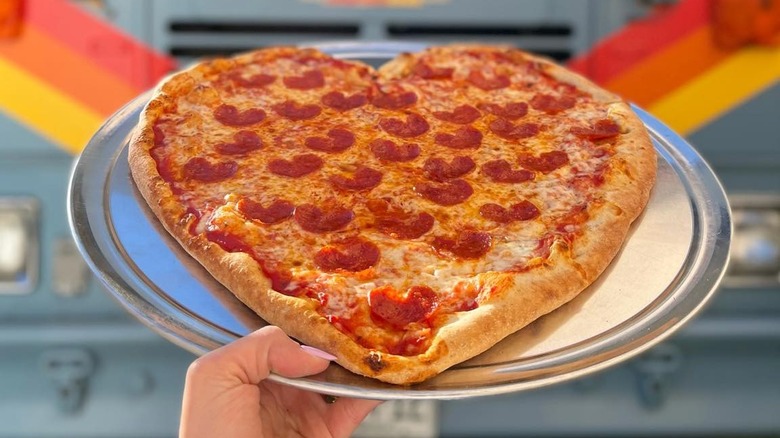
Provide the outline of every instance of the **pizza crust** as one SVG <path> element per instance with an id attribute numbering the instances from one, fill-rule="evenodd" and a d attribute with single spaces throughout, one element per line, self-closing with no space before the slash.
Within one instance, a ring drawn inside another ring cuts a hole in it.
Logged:
<path id="1" fill-rule="evenodd" d="M 129 163 L 133 179 L 154 214 L 181 246 L 244 303 L 271 324 L 283 327 L 287 334 L 308 344 L 336 355 L 340 365 L 353 372 L 394 384 L 410 384 L 423 381 L 486 350 L 504 338 L 574 298 L 600 275 L 620 249 L 631 223 L 640 214 L 648 199 L 655 180 L 656 158 L 652 144 L 641 122 L 620 99 L 583 78 L 546 60 L 516 51 L 513 56 L 532 58 L 545 65 L 550 75 L 588 91 L 600 101 L 611 104 L 610 113 L 627 133 L 616 147 L 616 161 L 622 165 L 612 167 L 606 177 L 607 189 L 603 198 L 588 207 L 588 226 L 572 245 L 562 240 L 555 241 L 548 259 L 542 265 L 520 273 L 487 272 L 478 275 L 480 282 L 494 289 L 490 300 L 471 311 L 454 313 L 437 332 L 430 347 L 422 354 L 415 356 L 398 356 L 362 347 L 332 325 L 318 312 L 310 301 L 288 296 L 271 289 L 271 281 L 251 256 L 240 252 L 230 253 L 200 235 L 192 235 L 189 230 L 194 218 L 176 201 L 168 184 L 161 176 L 150 152 L 154 145 L 153 122 L 175 102 L 173 96 L 194 91 L 200 78 L 242 63 L 257 62 L 257 54 L 197 65 L 166 80 L 154 92 L 141 117 L 129 146 Z M 417 56 L 404 54 L 382 67 L 378 74 L 393 77 L 402 77 L 408 73 Z M 270 59 L 293 48 L 262 50 L 262 56 Z M 463 46 L 455 46 L 442 51 L 458 50 Z M 468 46 L 479 51 L 479 46 Z"/>

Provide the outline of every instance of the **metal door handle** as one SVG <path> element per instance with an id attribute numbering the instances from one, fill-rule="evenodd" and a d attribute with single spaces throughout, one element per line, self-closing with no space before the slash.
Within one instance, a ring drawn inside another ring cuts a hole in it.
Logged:
<path id="1" fill-rule="evenodd" d="M 79 411 L 87 400 L 89 378 L 93 374 L 95 367 L 95 359 L 89 350 L 82 348 L 60 348 L 45 351 L 41 356 L 42 372 L 49 377 L 55 387 L 57 395 L 57 406 L 62 413 L 72 415 Z"/>

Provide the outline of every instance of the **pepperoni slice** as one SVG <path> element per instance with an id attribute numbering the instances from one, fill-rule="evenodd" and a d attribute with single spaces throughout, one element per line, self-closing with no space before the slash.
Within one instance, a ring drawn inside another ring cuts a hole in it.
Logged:
<path id="1" fill-rule="evenodd" d="M 397 207 L 392 206 L 390 198 L 380 198 L 382 199 L 371 198 L 366 201 L 366 205 L 369 210 L 375 215 L 383 215 L 400 212 L 403 213 L 403 210 Z"/>
<path id="2" fill-rule="evenodd" d="M 432 246 L 438 251 L 446 251 L 451 253 L 460 258 L 473 259 L 482 257 L 490 250 L 492 243 L 492 238 L 490 234 L 484 232 L 465 230 L 459 233 L 456 239 L 441 237 L 436 237 L 432 242 Z"/>
<path id="3" fill-rule="evenodd" d="M 415 191 L 425 198 L 437 204 L 447 206 L 455 205 L 463 202 L 473 194 L 473 188 L 465 181 L 461 179 L 456 179 L 441 183 L 422 182 L 414 186 Z"/>
<path id="4" fill-rule="evenodd" d="M 493 181 L 495 182 L 508 183 L 517 183 L 527 181 L 533 179 L 534 175 L 532 172 L 523 169 L 515 170 L 512 169 L 510 163 L 505 160 L 501 159 L 487 162 L 483 165 L 481 171 Z"/>
<path id="5" fill-rule="evenodd" d="M 245 241 L 239 237 L 221 230 L 216 229 L 210 226 L 206 230 L 206 239 L 215 243 L 222 247 L 226 252 L 243 252 L 252 255 L 253 253 L 252 247 Z"/>
<path id="6" fill-rule="evenodd" d="M 516 125 L 508 120 L 500 118 L 491 122 L 489 125 L 490 131 L 502 138 L 509 140 L 517 140 L 532 137 L 539 133 L 540 129 L 538 124 L 532 123 L 521 123 Z"/>
<path id="7" fill-rule="evenodd" d="M 287 76 L 282 79 L 286 87 L 291 89 L 308 90 L 322 87 L 325 85 L 325 81 L 323 73 L 317 70 L 310 70 L 299 76 Z"/>
<path id="8" fill-rule="evenodd" d="M 430 231 L 434 224 L 434 216 L 424 212 L 419 213 L 407 212 L 400 208 L 396 207 L 391 207 L 389 203 L 377 200 L 372 200 L 368 202 L 368 208 L 374 213 L 376 220 L 374 226 L 381 232 L 392 237 L 400 239 L 415 239 L 420 237 Z"/>
<path id="9" fill-rule="evenodd" d="M 597 141 L 615 137 L 621 133 L 620 126 L 614 121 L 610 119 L 603 119 L 595 122 L 593 126 L 586 128 L 580 127 L 576 127 L 571 130 L 572 133 L 578 137 L 594 141 Z"/>
<path id="10" fill-rule="evenodd" d="M 232 105 L 222 104 L 215 109 L 213 113 L 216 120 L 225 125 L 232 126 L 244 126 L 258 123 L 265 119 L 266 113 L 262 109 L 254 108 L 248 109 L 240 112 L 236 107 Z"/>
<path id="11" fill-rule="evenodd" d="M 454 68 L 444 67 L 434 67 L 424 62 L 420 61 L 412 68 L 412 73 L 424 79 L 438 80 L 445 79 L 451 79 L 454 71 Z"/>
<path id="12" fill-rule="evenodd" d="M 304 154 L 295 156 L 292 160 L 278 159 L 271 160 L 268 164 L 268 170 L 273 173 L 278 175 L 296 178 L 309 174 L 321 168 L 323 164 L 322 159 L 313 154 Z"/>
<path id="13" fill-rule="evenodd" d="M 421 116 L 414 113 L 409 113 L 406 118 L 405 122 L 396 118 L 381 118 L 379 124 L 382 129 L 392 135 L 399 137 L 406 138 L 415 137 L 423 134 L 429 130 L 429 123 Z"/>
<path id="14" fill-rule="evenodd" d="M 333 91 L 324 95 L 321 99 L 322 104 L 339 111 L 345 111 L 360 107 L 368 103 L 368 96 L 364 93 L 357 93 L 347 97 L 341 92 Z"/>
<path id="15" fill-rule="evenodd" d="M 523 221 L 532 219 L 538 217 L 540 213 L 539 209 L 532 203 L 526 200 L 524 200 L 518 203 L 512 204 L 509 208 L 505 208 L 500 205 L 493 203 L 488 203 L 481 206 L 479 211 L 482 216 L 490 220 L 501 223 L 508 223 L 516 221 Z"/>
<path id="16" fill-rule="evenodd" d="M 568 155 L 563 151 L 550 151 L 552 152 L 541 153 L 538 157 L 528 154 L 521 154 L 518 159 L 521 166 L 527 169 L 547 173 L 563 166 L 569 162 Z"/>
<path id="17" fill-rule="evenodd" d="M 510 120 L 515 120 L 525 116 L 528 112 L 528 104 L 524 102 L 511 102 L 502 106 L 494 103 L 481 103 L 477 105 L 479 109 L 502 118 Z"/>
<path id="18" fill-rule="evenodd" d="M 586 174 L 576 175 L 573 179 L 569 181 L 569 185 L 577 190 L 581 192 L 585 192 L 590 191 L 592 188 L 602 186 L 606 180 L 604 174 L 604 169 L 600 169 L 594 174 Z"/>
<path id="19" fill-rule="evenodd" d="M 161 156 L 155 153 L 155 158 L 157 170 L 160 175 L 165 181 L 169 182 L 173 182 L 178 179 L 178 175 L 174 167 L 172 158 L 169 156 Z M 175 192 L 179 189 L 174 185 L 170 185 L 171 189 Z M 155 151 L 154 149 L 151 151 Z"/>
<path id="20" fill-rule="evenodd" d="M 240 72 L 232 72 L 229 76 L 230 80 L 234 82 L 237 85 L 247 88 L 261 88 L 266 86 L 272 83 L 276 80 L 276 76 L 272 75 L 264 74 L 257 74 L 247 77 L 242 76 Z"/>
<path id="21" fill-rule="evenodd" d="M 380 108 L 394 110 L 404 108 L 412 105 L 417 102 L 418 98 L 414 92 L 408 91 L 407 92 L 397 93 L 381 93 L 372 97 L 371 102 L 372 105 Z"/>
<path id="22" fill-rule="evenodd" d="M 159 121 L 154 123 L 153 127 L 154 147 L 161 147 L 165 146 L 165 133 Z"/>
<path id="23" fill-rule="evenodd" d="M 369 305 L 372 316 L 397 328 L 401 329 L 412 323 L 422 322 L 429 318 L 438 306 L 438 297 L 431 287 L 417 285 L 410 288 L 402 295 L 393 286 L 383 286 L 372 290 L 369 294 Z"/>
<path id="24" fill-rule="evenodd" d="M 293 284 L 293 279 L 290 271 L 277 268 L 276 266 L 272 267 L 266 266 L 266 264 L 261 264 L 262 269 L 267 278 L 271 279 L 271 289 L 289 296 L 297 296 L 301 291 L 300 283 Z"/>
<path id="25" fill-rule="evenodd" d="M 472 171 L 476 166 L 475 162 L 470 157 L 464 156 L 456 156 L 449 163 L 441 158 L 429 158 L 424 162 L 423 169 L 427 177 L 432 180 L 442 182 L 449 179 L 458 178 Z"/>
<path id="26" fill-rule="evenodd" d="M 226 161 L 213 164 L 203 157 L 194 157 L 187 161 L 184 166 L 184 176 L 188 179 L 205 182 L 214 182 L 226 179 L 234 175 L 238 169 L 238 164 L 234 161 Z"/>
<path id="27" fill-rule="evenodd" d="M 288 201 L 280 199 L 275 200 L 266 208 L 260 203 L 247 198 L 241 198 L 237 204 L 237 209 L 243 214 L 251 219 L 255 219 L 265 224 L 273 224 L 278 223 L 292 216 L 295 209 L 294 205 Z"/>
<path id="28" fill-rule="evenodd" d="M 321 113 L 321 109 L 318 105 L 312 104 L 299 104 L 293 101 L 288 100 L 280 104 L 276 104 L 271 108 L 280 115 L 291 120 L 297 121 L 302 120 L 310 119 L 315 117 Z"/>
<path id="29" fill-rule="evenodd" d="M 478 130 L 470 126 L 460 128 L 453 133 L 437 133 L 434 140 L 436 144 L 455 149 L 479 148 L 482 142 L 483 134 Z"/>
<path id="30" fill-rule="evenodd" d="M 397 144 L 389 140 L 383 139 L 375 139 L 370 143 L 370 147 L 373 153 L 378 159 L 387 161 L 400 162 L 410 161 L 419 156 L 420 154 L 420 148 L 417 144 L 409 143 Z"/>
<path id="31" fill-rule="evenodd" d="M 216 149 L 219 153 L 227 155 L 240 155 L 257 150 L 261 149 L 263 145 L 261 138 L 253 131 L 242 130 L 234 134 L 232 143 L 221 143 L 217 144 Z"/>
<path id="32" fill-rule="evenodd" d="M 480 111 L 470 105 L 459 105 L 450 112 L 442 111 L 437 111 L 433 113 L 434 117 L 447 122 L 458 124 L 469 124 L 477 120 L 481 115 Z"/>
<path id="33" fill-rule="evenodd" d="M 473 85 L 487 91 L 501 89 L 508 87 L 510 84 L 510 80 L 508 76 L 498 74 L 491 77 L 485 77 L 481 71 L 473 70 L 468 74 L 467 80 Z"/>
<path id="34" fill-rule="evenodd" d="M 186 208 L 184 215 L 181 216 L 185 220 L 195 219 L 190 222 L 188 228 L 188 232 L 193 235 L 199 234 L 199 231 L 197 230 L 197 226 L 201 217 L 203 213 L 194 206 L 191 205 Z M 174 194 L 179 194 L 175 191 L 174 189 Z"/>
<path id="35" fill-rule="evenodd" d="M 589 218 L 589 214 L 587 206 L 582 204 L 573 207 L 562 217 L 558 219 L 557 231 L 565 233 L 571 231 L 571 227 L 581 225 Z"/>
<path id="36" fill-rule="evenodd" d="M 324 271 L 329 271 L 344 270 L 354 272 L 362 271 L 373 266 L 378 262 L 380 255 L 379 248 L 371 242 L 358 237 L 354 237 L 329 245 L 317 252 L 314 257 L 315 264 Z"/>
<path id="37" fill-rule="evenodd" d="M 333 185 L 340 189 L 350 191 L 360 191 L 375 188 L 381 181 L 382 177 L 382 173 L 376 170 L 364 166 L 357 169 L 352 178 L 349 178 L 341 175 L 337 175 L 330 177 L 330 180 Z"/>
<path id="38" fill-rule="evenodd" d="M 337 153 L 345 150 L 352 146 L 355 142 L 355 137 L 353 133 L 348 130 L 340 128 L 335 128 L 328 131 L 328 138 L 322 137 L 310 137 L 306 138 L 305 143 L 306 147 L 314 150 L 331 153 Z"/>
<path id="39" fill-rule="evenodd" d="M 294 212 L 294 218 L 301 228 L 309 232 L 318 233 L 329 232 L 338 230 L 346 226 L 354 217 L 354 213 L 349 209 L 338 206 L 333 206 L 325 211 L 311 204 L 302 204 L 297 207 Z"/>
<path id="40" fill-rule="evenodd" d="M 531 107 L 537 110 L 552 114 L 560 112 L 574 107 L 576 100 L 574 97 L 566 95 L 559 97 L 547 94 L 538 94 L 534 96 L 530 102 Z"/>

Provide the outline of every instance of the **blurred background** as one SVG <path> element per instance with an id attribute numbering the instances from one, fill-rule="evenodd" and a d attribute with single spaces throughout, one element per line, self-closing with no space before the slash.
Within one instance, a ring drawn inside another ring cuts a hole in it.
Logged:
<path id="1" fill-rule="evenodd" d="M 689 140 L 715 170 L 724 185 L 733 210 L 735 229 L 730 268 L 711 306 L 673 338 L 628 363 L 581 380 L 531 392 L 462 401 L 387 402 L 367 420 L 356 436 L 444 437 L 449 436 L 780 436 L 780 82 L 780 0 L 581 0 L 287 0 L 103 0 L 0 0 L 0 437 L 172 437 L 176 435 L 184 373 L 193 356 L 138 323 L 115 303 L 91 274 L 69 234 L 66 213 L 66 190 L 73 161 L 103 120 L 169 72 L 198 59 L 266 46 L 349 40 L 393 40 L 441 43 L 464 41 L 509 44 L 559 60 L 652 113 Z"/>

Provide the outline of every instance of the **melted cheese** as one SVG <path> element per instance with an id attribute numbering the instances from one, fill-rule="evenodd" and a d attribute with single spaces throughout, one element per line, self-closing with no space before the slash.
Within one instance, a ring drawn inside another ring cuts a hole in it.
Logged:
<path id="1" fill-rule="evenodd" d="M 431 126 L 427 133 L 412 139 L 398 139 L 377 128 L 381 117 L 404 118 L 404 111 L 380 109 L 369 105 L 342 112 L 321 105 L 321 96 L 336 89 L 348 95 L 367 92 L 372 81 L 362 68 L 335 69 L 325 60 L 298 61 L 284 58 L 275 62 L 250 64 L 243 72 L 245 79 L 260 73 L 278 76 L 272 84 L 260 89 L 241 89 L 223 76 L 213 75 L 200 78 L 206 85 L 196 92 L 201 94 L 179 97 L 176 112 L 165 116 L 158 124 L 166 135 L 166 151 L 178 172 L 191 157 L 204 157 L 214 163 L 232 160 L 238 162 L 237 174 L 220 182 L 199 182 L 180 178 L 174 184 L 184 193 L 181 198 L 203 212 L 194 232 L 202 233 L 209 227 L 237 234 L 253 248 L 256 257 L 292 273 L 291 287 L 313 282 L 334 291 L 350 291 L 331 295 L 326 306 L 330 315 L 349 315 L 357 300 L 365 299 L 373 288 L 389 285 L 402 291 L 414 285 L 425 285 L 442 295 L 451 294 L 458 283 L 477 283 L 474 273 L 517 269 L 529 261 L 542 238 L 555 231 L 556 221 L 588 202 L 593 195 L 574 188 L 569 182 L 575 177 L 600 172 L 609 156 L 599 153 L 597 147 L 568 133 L 570 125 L 585 126 L 607 116 L 606 110 L 581 97 L 578 107 L 553 116 L 532 109 L 519 121 L 541 125 L 543 132 L 534 137 L 511 142 L 490 133 L 489 123 L 497 117 L 485 113 L 471 125 L 484 134 L 480 149 L 456 150 L 435 144 L 435 134 L 455 131 L 459 126 L 432 117 L 433 111 L 449 111 L 462 104 L 529 102 L 537 91 L 526 85 L 544 82 L 539 78 L 513 74 L 513 84 L 527 83 L 491 93 L 468 85 L 453 90 L 445 81 L 422 81 L 412 78 L 402 86 L 418 95 L 418 103 L 410 110 L 422 115 Z M 351 209 L 356 216 L 346 227 L 335 232 L 313 233 L 302 230 L 292 218 L 270 225 L 243 217 L 235 204 L 244 197 L 266 206 L 277 199 L 318 206 L 336 205 Z M 422 167 L 427 158 L 438 157 L 448 160 L 465 155 L 473 158 L 478 168 L 462 178 L 474 188 L 474 194 L 464 203 L 444 207 L 421 197 L 412 187 L 425 179 Z M 336 241 L 356 235 L 375 243 L 381 252 L 377 265 L 361 273 L 340 272 L 322 273 L 313 262 L 314 253 Z M 436 219 L 432 230 L 420 238 L 400 242 L 371 226 L 375 219 L 365 203 L 369 199 L 386 199 L 407 212 L 428 212 Z M 538 154 L 556 150 L 565 151 L 570 163 L 549 173 L 537 173 L 533 181 L 513 184 L 492 182 L 479 170 L 485 162 L 504 159 L 516 169 L 518 153 Z M 436 236 L 451 237 L 468 228 L 489 231 L 493 239 L 491 251 L 476 260 L 462 259 L 433 250 L 431 240 Z M 531 201 L 542 213 L 537 219 L 501 225 L 483 218 L 478 211 L 483 204 L 494 203 L 507 207 L 521 200 Z M 362 165 L 382 172 L 381 184 L 367 192 L 336 192 L 328 179 L 338 175 L 348 176 Z M 292 160 L 300 154 L 317 154 L 325 164 L 316 172 L 297 178 L 281 177 L 266 170 L 272 159 Z M 378 137 L 401 143 L 417 143 L 423 152 L 410 162 L 382 162 L 373 155 L 368 145 Z M 240 111 L 260 107 L 267 113 L 264 121 L 247 127 L 224 126 L 211 115 L 218 104 L 235 105 Z M 355 135 L 355 145 L 341 153 L 326 153 L 305 148 L 306 137 L 323 137 L 333 128 L 347 129 Z M 252 130 L 263 140 L 263 149 L 241 156 L 219 155 L 214 146 L 231 140 L 238 130 Z M 311 120 L 293 121 L 278 115 L 272 106 L 288 101 L 321 106 L 321 114 Z M 297 75 L 311 68 L 326 72 L 326 87 L 295 91 L 284 86 L 283 77 Z M 436 59 L 429 62 L 454 69 L 453 80 L 463 82 L 470 72 L 485 65 L 479 59 Z"/>

